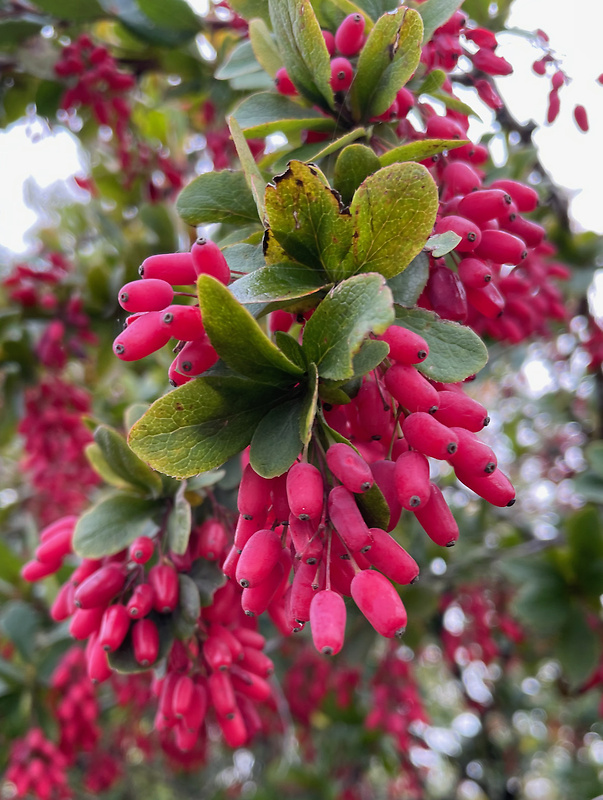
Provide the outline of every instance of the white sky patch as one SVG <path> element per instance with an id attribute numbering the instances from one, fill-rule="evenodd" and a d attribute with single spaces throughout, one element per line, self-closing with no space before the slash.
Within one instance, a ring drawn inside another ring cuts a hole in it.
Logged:
<path id="1" fill-rule="evenodd" d="M 557 387 L 554 375 L 548 364 L 536 357 L 525 361 L 521 369 L 522 377 L 526 384 L 529 394 L 535 398 L 539 398 L 550 392 L 555 391 Z"/>

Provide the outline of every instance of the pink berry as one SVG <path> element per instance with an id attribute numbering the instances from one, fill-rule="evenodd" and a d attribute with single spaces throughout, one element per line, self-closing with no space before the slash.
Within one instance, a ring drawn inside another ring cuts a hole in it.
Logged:
<path id="1" fill-rule="evenodd" d="M 121 307 L 125 310 L 134 313 L 152 311 L 161 311 L 172 302 L 174 292 L 172 286 L 164 280 L 156 279 L 148 279 L 142 281 L 138 280 L 125 284 L 120 291 L 118 299 Z"/>
<path id="2" fill-rule="evenodd" d="M 335 655 L 342 649 L 345 635 L 346 613 L 345 603 L 340 594 L 331 590 L 323 590 L 318 592 L 313 596 L 310 607 L 310 619 L 311 631 L 314 645 L 319 652 L 328 655 Z"/>
<path id="3" fill-rule="evenodd" d="M 342 21 L 335 34 L 335 44 L 339 52 L 344 56 L 356 56 L 363 46 L 364 39 L 365 19 L 362 14 L 354 13 L 349 15 Z"/>
<path id="4" fill-rule="evenodd" d="M 179 253 L 163 254 L 151 256 L 144 260 L 139 269 L 139 273 L 143 279 L 159 279 L 167 282 L 173 286 L 187 285 L 195 283 L 196 279 L 196 275 L 191 254 L 188 252 L 184 253 Z"/>
<path id="5" fill-rule="evenodd" d="M 368 569 L 357 572 L 351 583 L 352 596 L 359 609 L 378 633 L 389 638 L 402 635 L 406 629 L 407 619 L 407 614 L 401 599 L 389 580 L 379 572 Z"/>
<path id="6" fill-rule="evenodd" d="M 330 84 L 334 92 L 344 92 L 348 90 L 352 83 L 354 75 L 354 71 L 350 62 L 345 57 L 337 57 L 331 60 L 331 75 Z"/>
<path id="7" fill-rule="evenodd" d="M 297 90 L 290 78 L 285 67 L 281 67 L 276 73 L 275 78 L 275 85 L 278 92 L 283 95 L 288 96 L 293 96 L 298 94 Z"/>
<path id="8" fill-rule="evenodd" d="M 225 285 L 228 285 L 230 281 L 230 269 L 226 260 L 220 248 L 215 243 L 200 236 L 191 247 L 191 254 L 196 275 L 206 274 L 210 275 L 218 280 Z"/>

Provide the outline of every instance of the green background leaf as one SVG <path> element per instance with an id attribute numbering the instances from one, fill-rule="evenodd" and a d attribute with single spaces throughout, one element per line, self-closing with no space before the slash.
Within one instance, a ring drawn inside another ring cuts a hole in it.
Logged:
<path id="1" fill-rule="evenodd" d="M 426 253 L 421 252 L 413 259 L 404 271 L 393 277 L 388 280 L 388 285 L 392 292 L 394 303 L 408 307 L 413 307 L 418 300 L 426 284 L 429 277 L 429 258 Z"/>
<path id="2" fill-rule="evenodd" d="M 263 137 L 278 131 L 288 134 L 299 132 L 303 130 L 330 131 L 335 128 L 334 120 L 289 98 L 273 92 L 263 92 L 253 95 L 242 101 L 234 110 L 233 115 L 248 138 L 257 137 Z"/>
<path id="3" fill-rule="evenodd" d="M 233 224 L 245 224 L 258 221 L 258 210 L 252 193 L 243 172 L 225 170 L 221 172 L 210 172 L 200 175 L 184 188 L 177 199 L 176 209 L 181 218 L 190 225 L 197 225 L 218 222 L 227 222 Z"/>
<path id="4" fill-rule="evenodd" d="M 299 454 L 303 446 L 300 436 L 305 400 L 302 396 L 285 401 L 267 413 L 258 425 L 251 441 L 250 456 L 250 462 L 254 470 L 263 477 L 270 478 L 280 475 L 287 471 Z"/>
<path id="5" fill-rule="evenodd" d="M 290 300 L 311 295 L 328 285 L 328 279 L 309 267 L 293 262 L 285 262 L 264 267 L 238 279 L 229 287 L 233 295 L 240 303 L 247 304 Z"/>
<path id="6" fill-rule="evenodd" d="M 157 516 L 164 504 L 145 499 L 133 494 L 116 493 L 101 500 L 81 516 L 76 525 L 73 538 L 73 550 L 83 558 L 98 558 L 114 554 L 127 547 L 139 536 L 153 536 L 159 528 Z"/>
<path id="7" fill-rule="evenodd" d="M 372 149 L 363 144 L 354 144 L 345 148 L 338 157 L 334 169 L 334 186 L 341 195 L 343 201 L 346 205 L 350 203 L 356 190 L 367 177 L 380 169 L 381 165 L 379 160 Z"/>

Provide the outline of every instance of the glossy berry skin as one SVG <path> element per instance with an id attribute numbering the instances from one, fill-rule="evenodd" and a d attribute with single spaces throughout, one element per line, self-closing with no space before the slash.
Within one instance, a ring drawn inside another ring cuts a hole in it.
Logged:
<path id="1" fill-rule="evenodd" d="M 171 338 L 189 342 L 200 338 L 205 335 L 205 331 L 198 306 L 173 304 L 167 307 L 161 313 L 161 325 L 169 334 Z"/>
<path id="2" fill-rule="evenodd" d="M 500 317 L 505 307 L 505 297 L 494 283 L 489 283 L 478 289 L 467 287 L 466 291 L 469 304 L 483 315 L 489 319 L 495 319 Z"/>
<path id="3" fill-rule="evenodd" d="M 433 414 L 436 420 L 450 427 L 461 427 L 473 432 L 480 432 L 490 421 L 486 408 L 477 401 L 461 392 L 445 390 L 439 391 L 439 409 Z"/>
<path id="4" fill-rule="evenodd" d="M 429 463 L 425 455 L 415 450 L 402 453 L 395 462 L 394 482 L 398 498 L 403 508 L 413 510 L 428 501 L 430 494 Z"/>
<path id="5" fill-rule="evenodd" d="M 178 573 L 172 565 L 166 564 L 157 564 L 149 570 L 148 578 L 149 584 L 153 591 L 153 606 L 156 611 L 160 613 L 169 613 L 175 610 L 178 603 L 179 593 Z"/>
<path id="6" fill-rule="evenodd" d="M 455 469 L 455 473 L 457 477 L 462 483 L 491 504 L 500 507 L 511 507 L 515 502 L 515 490 L 508 477 L 498 468 L 488 475 L 477 475 L 474 473 L 469 474 L 459 469 Z"/>
<path id="7" fill-rule="evenodd" d="M 445 266 L 437 266 L 431 270 L 427 288 L 428 297 L 432 308 L 438 315 L 453 321 L 464 322 L 468 314 L 467 296 L 465 287 L 459 277 Z"/>
<path id="8" fill-rule="evenodd" d="M 326 30 L 322 30 L 322 35 L 325 42 L 325 46 L 330 57 L 334 56 L 336 49 L 335 37 L 330 31 Z"/>
<path id="9" fill-rule="evenodd" d="M 208 686 L 209 692 L 215 711 L 218 716 L 234 716 L 237 709 L 237 705 L 235 696 L 230 677 L 226 672 L 218 671 L 212 673 L 208 679 Z"/>
<path id="10" fill-rule="evenodd" d="M 160 349 L 168 343 L 172 334 L 162 323 L 162 316 L 164 312 L 152 311 L 140 315 L 119 334 L 113 342 L 113 353 L 123 361 L 134 361 L 144 358 Z"/>
<path id="11" fill-rule="evenodd" d="M 197 276 L 204 274 L 210 275 L 225 285 L 228 285 L 230 281 L 230 269 L 226 260 L 219 246 L 210 240 L 201 237 L 196 240 L 191 249 L 191 254 L 195 271 Z"/>
<path id="12" fill-rule="evenodd" d="M 154 311 L 161 311 L 172 302 L 174 293 L 171 285 L 165 281 L 157 279 L 149 279 L 142 281 L 138 280 L 125 284 L 121 289 L 118 296 L 120 306 L 125 310 L 132 313 Z"/>
<path id="13" fill-rule="evenodd" d="M 474 222 L 459 215 L 449 215 L 439 219 L 435 226 L 435 233 L 439 234 L 451 231 L 455 233 L 461 237 L 461 241 L 454 247 L 455 251 L 462 253 L 475 251 L 482 239 L 482 233 L 478 225 Z"/>
<path id="14" fill-rule="evenodd" d="M 141 536 L 134 540 L 129 549 L 129 558 L 136 563 L 143 564 L 147 563 L 153 555 L 155 548 L 154 540 L 149 537 Z"/>
<path id="15" fill-rule="evenodd" d="M 281 538 L 275 531 L 268 529 L 262 529 L 253 534 L 244 547 L 236 567 L 236 578 L 238 583 L 245 588 L 255 587 L 268 577 L 280 558 L 282 547 Z"/>
<path id="16" fill-rule="evenodd" d="M 536 190 L 520 182 L 509 179 L 498 179 L 491 184 L 491 188 L 500 188 L 511 196 L 518 210 L 522 213 L 530 212 L 537 208 L 539 201 L 539 196 Z"/>
<path id="17" fill-rule="evenodd" d="M 179 719 L 185 716 L 188 712 L 195 698 L 195 685 L 192 679 L 187 675 L 180 675 L 175 683 L 171 700 L 171 710 L 175 717 Z"/>
<path id="18" fill-rule="evenodd" d="M 227 544 L 228 538 L 224 525 L 216 519 L 207 519 L 200 527 L 198 531 L 198 538 L 196 550 L 196 557 L 212 561 L 217 561 Z"/>
<path id="19" fill-rule="evenodd" d="M 351 589 L 352 597 L 360 610 L 377 632 L 383 636 L 389 638 L 402 635 L 406 629 L 407 619 L 407 614 L 401 599 L 389 580 L 384 575 L 374 570 L 368 569 L 359 571 L 354 577 L 351 583 Z"/>
<path id="20" fill-rule="evenodd" d="M 324 498 L 324 487 L 321 473 L 315 466 L 304 462 L 298 462 L 288 470 L 286 482 L 286 492 L 289 505 L 292 514 L 301 520 L 314 519 L 320 519 L 323 510 Z"/>
<path id="21" fill-rule="evenodd" d="M 403 585 L 415 582 L 419 575 L 419 566 L 409 553 L 390 535 L 381 529 L 371 527 L 370 531 L 373 542 L 371 548 L 366 555 L 368 561 L 391 580 Z"/>
<path id="22" fill-rule="evenodd" d="M 193 377 L 199 376 L 215 364 L 218 359 L 218 355 L 207 336 L 201 336 L 203 337 L 187 342 L 177 356 L 174 362 L 175 369 L 184 376 Z"/>
<path id="23" fill-rule="evenodd" d="M 358 54 L 363 46 L 364 38 L 365 20 L 362 14 L 354 13 L 347 16 L 339 26 L 335 34 L 335 44 L 337 49 L 341 55 L 350 57 Z"/>
<path id="24" fill-rule="evenodd" d="M 476 289 L 482 288 L 485 284 L 490 282 L 492 278 L 491 269 L 485 262 L 475 258 L 469 257 L 463 259 L 458 266 L 458 273 L 459 277 L 465 286 Z"/>
<path id="25" fill-rule="evenodd" d="M 336 486 L 330 491 L 328 499 L 328 515 L 331 523 L 335 528 L 351 552 L 355 553 L 364 551 L 370 548 L 371 544 L 370 533 L 351 492 L 343 486 Z"/>
<path id="26" fill-rule="evenodd" d="M 449 508 L 441 491 L 437 485 L 432 484 L 430 497 L 428 502 L 412 511 L 425 531 L 435 544 L 448 547 L 454 545 L 459 536 L 458 526 Z"/>
<path id="27" fill-rule="evenodd" d="M 354 77 L 354 71 L 352 65 L 346 58 L 341 57 L 337 57 L 331 60 L 331 73 L 330 84 L 334 92 L 346 92 L 350 87 Z"/>
<path id="28" fill-rule="evenodd" d="M 187 253 L 178 253 L 164 254 L 151 256 L 144 260 L 139 270 L 139 273 L 143 279 L 157 279 L 165 281 L 174 286 L 187 285 L 195 283 L 196 279 L 196 275 L 191 254 Z"/>
<path id="29" fill-rule="evenodd" d="M 396 526 L 399 520 L 401 514 L 402 508 L 395 486 L 395 462 L 391 460 L 382 459 L 372 463 L 370 466 L 376 483 L 383 494 L 390 511 L 390 519 L 387 527 L 387 531 L 393 530 Z"/>
<path id="30" fill-rule="evenodd" d="M 334 591 L 325 589 L 316 593 L 312 599 L 310 607 L 310 625 L 314 645 L 319 652 L 326 655 L 335 655 L 342 649 L 345 635 L 346 615 L 345 603 L 341 595 Z"/>
<path id="31" fill-rule="evenodd" d="M 327 465 L 331 471 L 343 484 L 348 490 L 354 493 L 362 493 L 370 489 L 374 481 L 369 465 L 352 447 L 344 443 L 335 443 L 328 448 L 326 455 Z"/>
<path id="32" fill-rule="evenodd" d="M 451 429 L 437 421 L 433 416 L 422 412 L 418 412 L 405 418 L 402 424 L 402 431 L 410 446 L 426 456 L 442 460 L 447 459 L 456 452 L 458 444 L 458 436 Z"/>
<path id="33" fill-rule="evenodd" d="M 476 191 L 466 195 L 460 200 L 458 207 L 458 213 L 462 216 L 472 220 L 479 224 L 488 220 L 495 219 L 507 212 L 513 201 L 510 195 L 505 192 L 501 189 L 493 189 L 489 188 Z"/>
<path id="34" fill-rule="evenodd" d="M 397 363 L 388 370 L 385 376 L 386 387 L 399 404 L 410 412 L 431 412 L 438 408 L 438 393 L 428 380 L 413 367 L 402 363 Z"/>
<path id="35" fill-rule="evenodd" d="M 75 604 L 78 608 L 89 609 L 108 604 L 122 588 L 125 582 L 125 573 L 119 564 L 108 564 L 95 572 L 83 581 L 76 589 L 74 597 Z"/>
<path id="36" fill-rule="evenodd" d="M 260 476 L 249 463 L 243 471 L 237 498 L 237 506 L 240 514 L 250 520 L 256 519 L 267 510 L 270 504 L 270 495 L 271 485 L 269 480 Z"/>
<path id="37" fill-rule="evenodd" d="M 427 343 L 424 338 L 408 329 L 398 325 L 391 325 L 380 338 L 389 345 L 389 357 L 396 361 L 411 365 L 419 363 L 425 360 L 429 353 L 429 348 Z"/>
<path id="38" fill-rule="evenodd" d="M 275 85 L 278 92 L 283 95 L 288 96 L 293 96 L 298 94 L 297 90 L 290 78 L 285 67 L 281 67 L 276 73 L 275 78 Z"/>
<path id="39" fill-rule="evenodd" d="M 149 619 L 140 619 L 132 626 L 132 643 L 135 659 L 142 667 L 149 667 L 156 661 L 159 653 L 159 635 L 157 627 L 153 621 Z"/>
<path id="40" fill-rule="evenodd" d="M 489 259 L 499 264 L 508 264 L 517 265 L 527 256 L 527 250 L 524 241 L 518 237 L 505 231 L 499 230 L 483 230 L 481 240 L 475 250 L 476 255 L 480 258 L 485 259 Z"/>
<path id="41" fill-rule="evenodd" d="M 451 427 L 458 438 L 458 447 L 456 452 L 448 458 L 454 468 L 467 475 L 472 474 L 478 476 L 491 475 L 497 467 L 497 458 L 492 449 L 478 438 L 475 434 L 461 427 Z"/>
<path id="42" fill-rule="evenodd" d="M 150 612 L 153 607 L 153 599 L 154 595 L 152 587 L 148 583 L 140 584 L 135 587 L 126 607 L 131 618 L 138 619 L 144 617 Z"/>
<path id="43" fill-rule="evenodd" d="M 576 105 L 573 113 L 575 121 L 579 129 L 584 132 L 588 132 L 589 128 L 588 116 L 585 107 L 582 105 Z"/>
<path id="44" fill-rule="evenodd" d="M 130 628 L 131 618 L 125 605 L 116 604 L 108 607 L 104 614 L 98 638 L 98 644 L 106 651 L 111 652 L 117 649 L 123 642 Z"/>

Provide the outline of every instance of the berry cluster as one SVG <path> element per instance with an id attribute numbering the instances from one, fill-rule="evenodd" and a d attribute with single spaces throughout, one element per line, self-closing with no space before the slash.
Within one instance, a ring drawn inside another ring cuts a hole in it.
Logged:
<path id="1" fill-rule="evenodd" d="M 86 391 L 56 376 L 47 376 L 25 393 L 25 412 L 18 429 L 24 440 L 25 455 L 21 465 L 35 491 L 30 501 L 31 509 L 42 524 L 47 524 L 62 515 L 79 513 L 86 504 L 90 490 L 98 484 L 98 477 L 89 465 L 85 456 L 85 448 L 92 440 L 91 434 L 82 421 L 82 415 L 91 412 L 91 399 Z"/>
<path id="2" fill-rule="evenodd" d="M 8 767 L 4 777 L 11 797 L 24 798 L 33 796 L 42 800 L 62 800 L 73 797 L 66 778 L 67 759 L 60 751 L 53 742 L 48 739 L 40 728 L 34 727 L 22 738 L 14 741 L 11 747 Z"/>
<path id="3" fill-rule="evenodd" d="M 74 645 L 64 656 L 52 675 L 51 686 L 56 692 L 56 700 L 53 704 L 55 716 L 59 723 L 60 729 L 59 750 L 72 764 L 79 752 L 92 752 L 97 745 L 100 735 L 100 729 L 97 723 L 101 711 L 95 694 L 94 687 L 87 678 L 86 669 L 87 665 L 85 652 L 79 647 Z"/>
<path id="4" fill-rule="evenodd" d="M 404 633 L 407 612 L 391 582 L 408 585 L 418 578 L 419 568 L 411 555 L 388 533 L 396 527 L 403 509 L 411 512 L 436 545 L 453 546 L 459 535 L 458 527 L 439 487 L 430 480 L 430 459 L 448 460 L 461 482 L 492 504 L 506 507 L 514 503 L 515 492 L 507 477 L 498 469 L 495 453 L 475 435 L 490 421 L 483 405 L 465 395 L 460 385 L 432 384 L 415 367 L 428 356 L 429 347 L 423 338 L 401 326 L 391 326 L 381 338 L 390 345 L 389 366 L 364 379 L 358 395 L 347 405 L 327 407 L 324 414 L 331 428 L 352 443 L 332 443 L 325 451 L 314 441 L 316 464 L 306 460 L 296 462 L 283 476 L 265 480 L 246 464 L 238 492 L 239 515 L 233 545 L 223 565 L 224 573 L 243 587 L 242 607 L 250 617 L 267 611 L 285 635 L 310 623 L 315 646 L 321 653 L 336 654 L 343 647 L 346 619 L 344 596 L 350 596 L 371 624 L 382 636 L 391 637 Z M 376 483 L 388 504 L 390 520 L 386 530 L 367 526 L 357 502 Z"/>
<path id="5" fill-rule="evenodd" d="M 154 667 L 162 655 L 159 628 L 172 621 L 179 608 L 180 592 L 179 574 L 187 574 L 200 559 L 216 563 L 223 558 L 228 539 L 227 529 L 218 518 L 210 518 L 192 532 L 185 555 L 155 553 L 160 542 L 145 536 L 138 537 L 128 549 L 99 560 L 83 559 L 59 592 L 51 608 L 51 615 L 56 622 L 70 619 L 69 630 L 74 639 L 87 642 L 84 658 L 88 677 L 93 683 L 101 683 L 113 675 L 107 655 L 128 647 L 141 670 Z M 267 679 L 273 670 L 272 662 L 262 651 L 265 641 L 241 611 L 238 586 L 230 582 L 216 592 L 211 605 L 203 608 L 191 634 L 184 641 L 176 640 L 169 650 L 165 677 L 155 681 L 153 691 L 158 700 L 155 728 L 166 738 L 171 738 L 178 750 L 188 752 L 196 749 L 198 739 L 204 739 L 206 718 L 211 709 L 227 743 L 234 747 L 242 746 L 262 727 L 255 704 L 269 699 L 271 692 Z M 34 560 L 25 565 L 21 573 L 26 580 L 36 581 L 56 572 L 71 553 L 76 517 L 65 517 L 43 530 Z M 91 720 L 78 683 L 79 713 Z M 81 738 L 75 713 L 70 712 L 70 732 Z M 66 664 L 56 679 L 61 684 L 68 680 L 70 664 Z M 71 709 L 74 703 L 70 690 L 62 702 Z"/>
<path id="6" fill-rule="evenodd" d="M 121 360 L 130 361 L 141 359 L 162 348 L 172 339 L 179 340 L 175 350 L 177 354 L 168 371 L 169 379 L 173 386 L 181 385 L 209 369 L 217 360 L 218 356 L 205 333 L 198 306 L 174 303 L 174 297 L 191 297 L 191 292 L 173 291 L 176 286 L 193 286 L 200 274 L 209 274 L 225 284 L 229 283 L 231 275 L 228 265 L 219 247 L 209 240 L 200 237 L 193 245 L 190 252 L 149 256 L 140 267 L 140 273 L 143 280 L 130 282 L 121 288 L 118 299 L 122 308 L 132 314 L 127 318 L 125 328 L 116 338 L 113 345 L 113 351 Z"/>
<path id="7" fill-rule="evenodd" d="M 215 105 L 209 100 L 205 100 L 201 107 L 200 118 L 202 129 L 206 142 L 206 148 L 215 170 L 221 170 L 233 167 L 237 162 L 237 153 L 228 128 L 221 119 L 217 119 Z M 255 160 L 264 154 L 264 141 L 260 139 L 248 139 L 247 143 Z"/>

